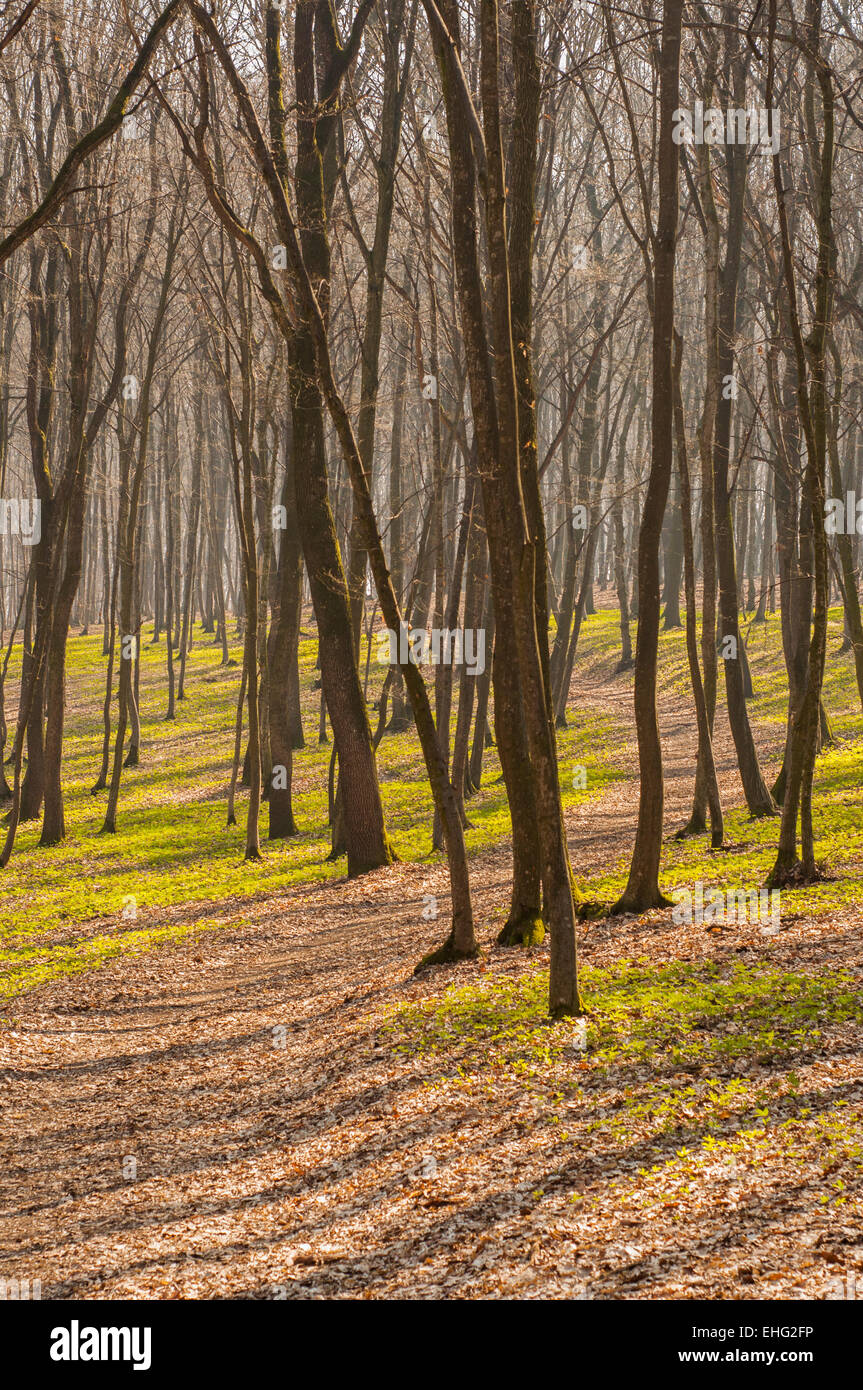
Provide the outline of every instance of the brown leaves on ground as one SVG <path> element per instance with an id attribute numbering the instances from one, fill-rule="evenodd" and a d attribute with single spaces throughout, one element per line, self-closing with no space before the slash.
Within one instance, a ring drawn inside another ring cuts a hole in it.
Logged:
<path id="1" fill-rule="evenodd" d="M 655 1145 L 602 1137 L 565 1143 L 538 1095 L 491 1071 L 479 1090 L 446 1078 L 428 1089 L 429 1062 L 396 1053 L 382 1024 L 399 1001 L 430 998 L 448 986 L 527 968 L 525 954 L 491 946 L 507 906 L 509 856 L 498 852 L 476 861 L 474 879 L 484 959 L 412 978 L 413 965 L 446 934 L 446 872 L 441 866 L 397 865 L 355 882 L 323 885 L 244 906 L 243 921 L 144 956 L 119 958 L 96 972 L 53 983 L 13 1002 L 0 1035 L 0 1169 L 5 1230 L 0 1278 L 41 1279 L 43 1298 L 528 1297 L 631 1298 L 823 1297 L 837 1276 L 863 1284 L 861 1231 L 842 1206 L 819 1205 L 811 1173 L 769 1143 L 676 1175 L 672 1164 L 655 1189 L 637 1175 Z M 632 956 L 660 961 L 774 950 L 746 927 L 714 937 L 698 927 L 672 929 L 668 912 L 582 927 L 581 956 L 597 965 Z M 582 874 L 627 852 L 634 798 L 631 782 L 577 812 L 570 827 L 574 861 Z M 801 1088 L 860 1108 L 863 1041 L 857 1029 L 799 1068 Z M 781 949 L 822 969 L 859 962 L 859 915 L 850 911 L 840 924 L 793 922 Z M 613 1078 L 589 1091 L 596 1114 L 617 1112 L 624 1100 Z M 681 809 L 690 791 L 686 749 L 675 747 L 680 772 L 669 814 Z M 421 917 L 429 893 L 445 908 L 436 923 Z"/>

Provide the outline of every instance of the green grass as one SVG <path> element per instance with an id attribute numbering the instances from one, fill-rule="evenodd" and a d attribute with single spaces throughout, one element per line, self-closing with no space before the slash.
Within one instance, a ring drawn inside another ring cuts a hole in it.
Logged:
<path id="1" fill-rule="evenodd" d="M 9 966 L 0 993 L 15 994 L 85 960 L 99 963 L 105 951 L 69 947 L 69 932 L 115 941 L 118 951 L 131 944 L 130 927 L 145 920 L 153 944 L 196 926 L 172 923 L 166 935 L 159 921 L 159 911 L 193 905 L 202 915 L 217 916 L 252 898 L 276 894 L 292 885 L 343 878 L 347 861 L 328 862 L 327 791 L 331 743 L 318 745 L 319 692 L 314 690 L 316 639 L 303 638 L 300 649 L 302 701 L 306 747 L 294 754 L 294 812 L 301 833 L 288 841 L 266 841 L 267 810 L 261 812 L 262 862 L 243 862 L 246 794 L 238 793 L 238 826 L 225 826 L 239 667 L 220 668 L 220 650 L 197 628 L 186 674 L 186 698 L 177 704 L 177 719 L 166 723 L 165 645 L 142 642 L 141 683 L 142 756 L 139 768 L 123 770 L 117 834 L 101 835 L 107 793 L 91 794 L 101 753 L 101 713 L 106 665 L 100 635 L 70 639 L 64 777 L 67 837 L 62 845 L 40 850 L 38 822 L 20 826 L 13 859 L 3 873 L 0 915 L 0 962 Z M 396 853 L 403 861 L 438 860 L 431 841 L 433 805 L 416 734 L 411 730 L 383 739 L 377 758 L 387 827 Z M 612 718 L 596 719 L 576 711 L 560 742 L 564 804 L 574 805 L 598 794 L 621 774 L 612 753 L 617 731 Z M 485 751 L 482 791 L 469 802 L 468 851 L 473 854 L 506 841 L 512 830 L 495 748 Z M 379 695 L 384 668 L 375 663 L 373 650 L 369 689 L 370 707 Z M 573 788 L 571 767 L 578 762 L 586 769 L 586 786 Z M 234 639 L 230 656 L 239 662 L 242 648 Z M 51 943 L 62 937 L 63 949 Z"/>
<path id="2" fill-rule="evenodd" d="M 860 809 L 860 788 L 863 783 L 863 722 L 851 654 L 838 652 L 843 630 L 842 610 L 831 609 L 823 698 L 837 743 L 820 754 L 815 768 L 814 807 L 817 858 L 827 864 L 828 880 L 802 889 L 785 889 L 781 896 L 782 918 L 787 920 L 798 914 L 824 915 L 859 902 L 863 893 L 863 816 Z M 711 852 L 708 836 L 664 844 L 661 868 L 661 889 L 670 896 L 698 881 L 722 889 L 754 889 L 764 884 L 775 861 L 778 819 L 751 819 L 745 809 L 724 809 L 727 852 Z M 744 625 L 755 696 L 746 703 L 760 749 L 773 757 L 769 764 L 762 758 L 766 776 L 778 772 L 784 743 L 788 690 L 782 651 L 779 613 L 763 624 Z M 618 612 L 605 609 L 586 621 L 579 649 L 579 662 L 594 673 L 610 675 L 619 654 Z M 684 632 L 678 629 L 660 634 L 659 694 L 676 695 L 692 705 Z M 590 896 L 604 903 L 617 899 L 626 884 L 628 857 L 609 865 L 608 872 L 590 883 Z M 727 723 L 723 676 L 720 668 L 716 727 Z"/>
<path id="3" fill-rule="evenodd" d="M 0 978 L 0 999 L 8 999 L 61 976 L 70 976 L 95 969 L 118 956 L 139 954 L 179 940 L 193 933 L 218 928 L 223 923 L 199 919 L 192 923 L 181 923 L 161 928 L 118 930 L 97 935 L 71 945 L 52 944 L 49 955 L 36 947 L 19 947 L 6 953 L 3 972 Z"/>
<path id="4" fill-rule="evenodd" d="M 421 1059 L 428 1089 L 455 1085 L 472 1093 L 534 1103 L 533 1115 L 516 1125 L 545 1128 L 564 1150 L 605 1145 L 611 1170 L 613 1153 L 642 1154 L 639 1181 L 615 1180 L 620 1201 L 636 1206 L 675 1205 L 720 1162 L 753 1169 L 768 1158 L 813 1168 L 819 1204 L 840 1207 L 849 1199 L 849 1186 L 863 1184 L 863 1117 L 836 1081 L 823 1092 L 800 1079 L 806 1064 L 843 1040 L 863 1023 L 863 984 L 850 972 L 787 969 L 768 960 L 655 964 L 639 959 L 581 972 L 588 1013 L 586 1020 L 549 1022 L 547 1015 L 548 970 L 533 968 L 516 977 L 498 976 L 393 1010 L 382 1031 L 393 1051 L 406 1058 Z M 859 1195 L 853 1196 L 853 1210 L 863 1212 Z"/>
<path id="5" fill-rule="evenodd" d="M 294 885 L 340 879 L 346 862 L 328 863 L 327 784 L 331 746 L 317 743 L 319 693 L 313 689 L 316 639 L 304 635 L 300 648 L 302 701 L 306 747 L 295 755 L 293 784 L 299 835 L 289 841 L 266 841 L 267 811 L 262 810 L 262 862 L 243 863 L 245 794 L 239 793 L 235 828 L 224 824 L 240 667 L 219 667 L 220 651 L 198 627 L 187 667 L 187 698 L 177 704 L 177 720 L 165 722 L 165 646 L 143 639 L 141 670 L 142 761 L 138 769 L 124 769 L 116 835 L 100 834 L 107 794 L 90 795 L 100 758 L 105 667 L 100 635 L 70 639 L 64 781 L 68 835 L 62 846 L 38 848 L 39 823 L 21 826 L 12 860 L 2 875 L 0 961 L 9 965 L 3 990 L 12 994 L 72 967 L 70 962 L 103 958 L 82 945 L 92 938 L 130 944 L 133 932 L 180 932 L 197 928 L 164 918 L 169 909 L 218 921 L 255 897 L 276 894 Z M 837 654 L 842 614 L 832 610 L 825 701 L 840 742 L 819 757 L 816 776 L 816 849 L 835 875 L 830 881 L 782 893 L 782 918 L 798 912 L 827 913 L 859 900 L 863 887 L 863 819 L 859 812 L 859 789 L 863 781 L 863 731 L 850 656 Z M 753 889 L 763 883 L 773 862 L 778 825 L 775 820 L 752 821 L 740 810 L 726 813 L 728 853 L 711 853 L 705 838 L 664 845 L 661 882 L 668 893 L 700 880 L 710 887 Z M 416 735 L 411 731 L 384 739 L 377 753 L 384 809 L 393 847 L 403 861 L 435 861 L 431 842 L 432 802 Z M 577 696 L 569 711 L 569 726 L 558 738 L 564 805 L 573 806 L 596 797 L 623 775 L 617 753 L 624 733 L 615 710 L 579 706 Z M 748 632 L 755 693 L 749 714 L 769 749 L 782 750 L 786 695 L 778 615 Z M 507 842 L 511 826 L 495 748 L 486 750 L 482 791 L 467 805 L 472 825 L 466 836 L 470 855 Z M 603 609 L 583 622 L 574 688 L 584 672 L 611 676 L 619 653 L 618 614 Z M 679 630 L 661 634 L 659 692 L 690 699 L 683 633 Z M 609 902 L 621 893 L 629 859 L 623 854 L 604 874 L 580 885 L 588 898 Z M 376 664 L 374 643 L 368 695 L 372 722 L 385 668 Z M 11 669 L 6 710 L 14 709 L 17 649 Z M 241 646 L 233 637 L 230 656 L 239 663 Z M 584 786 L 572 774 L 578 766 L 585 770 Z M 726 719 L 721 698 L 716 720 Z"/>
<path id="6" fill-rule="evenodd" d="M 581 974 L 588 1020 L 547 1022 L 548 971 L 535 969 L 514 978 L 506 976 L 474 986 L 449 989 L 441 998 L 402 1007 L 388 1024 L 398 1051 L 454 1059 L 459 1067 L 504 1067 L 523 1077 L 539 1076 L 575 1049 L 591 1070 L 648 1065 L 652 1071 L 727 1063 L 743 1057 L 767 1058 L 788 1057 L 819 1044 L 825 1029 L 845 1022 L 863 1023 L 863 989 L 853 975 L 841 971 L 820 975 L 784 969 L 767 961 L 721 965 L 713 961 L 659 965 L 627 960 L 606 969 L 585 968 Z"/>
<path id="7" fill-rule="evenodd" d="M 763 623 L 740 619 L 740 630 L 745 639 L 753 686 L 753 697 L 747 702 L 751 720 L 762 733 L 775 740 L 779 755 L 784 735 L 788 694 L 787 677 L 783 658 L 780 615 L 778 610 Z M 829 609 L 827 655 L 823 691 L 823 700 L 837 736 L 859 737 L 861 733 L 860 703 L 857 695 L 853 659 L 850 652 L 839 653 L 844 627 L 842 607 Z M 585 620 L 580 641 L 576 670 L 590 669 L 610 674 L 620 650 L 619 615 L 617 610 L 603 609 Z M 659 631 L 658 689 L 660 694 L 677 694 L 691 704 L 692 699 L 684 628 Z M 724 684 L 721 655 L 719 659 L 719 708 L 724 718 Z M 681 607 L 681 619 L 685 622 L 685 607 Z M 633 640 L 638 624 L 632 623 Z"/>

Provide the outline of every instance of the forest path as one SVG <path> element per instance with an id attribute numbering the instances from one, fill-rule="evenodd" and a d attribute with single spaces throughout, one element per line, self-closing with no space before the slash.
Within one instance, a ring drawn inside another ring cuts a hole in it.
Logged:
<path id="1" fill-rule="evenodd" d="M 425 1087 L 431 1063 L 394 1052 L 381 1028 L 395 1005 L 441 994 L 446 985 L 524 971 L 524 953 L 490 949 L 507 901 L 508 851 L 477 858 L 472 866 L 484 960 L 412 977 L 412 966 L 444 934 L 446 918 L 423 920 L 428 895 L 446 898 L 446 872 L 440 865 L 398 865 L 355 882 L 308 886 L 271 900 L 243 905 L 242 920 L 145 955 L 121 957 L 94 972 L 53 982 L 13 1001 L 13 1025 L 0 1033 L 0 1278 L 41 1279 L 43 1298 L 495 1297 L 686 1297 L 751 1295 L 816 1297 L 824 1281 L 774 1191 L 728 1208 L 726 1176 L 714 1177 L 714 1205 L 674 1227 L 669 1220 L 638 1216 L 604 1193 L 657 1155 L 654 1147 L 605 1148 L 598 1138 L 564 1146 L 534 1088 Z M 587 879 L 629 856 L 637 807 L 637 783 L 629 777 L 570 815 L 573 864 Z M 675 928 L 655 914 L 580 929 L 582 957 L 600 963 L 649 951 L 660 959 L 699 959 L 721 949 L 700 928 Z M 694 763 L 693 720 L 683 705 L 662 701 L 669 831 L 688 813 Z M 577 702 L 625 714 L 631 706 L 631 678 L 596 673 L 576 681 Z M 741 928 L 721 950 L 758 950 L 757 929 Z M 734 789 L 729 750 L 720 734 L 718 754 L 726 795 Z M 634 735 L 616 751 L 627 768 L 636 768 Z M 614 1086 L 594 1099 L 602 1113 L 619 1105 Z M 784 1283 L 763 1283 L 776 1259 L 789 1271 Z M 768 1251 L 766 1274 L 756 1257 Z"/>

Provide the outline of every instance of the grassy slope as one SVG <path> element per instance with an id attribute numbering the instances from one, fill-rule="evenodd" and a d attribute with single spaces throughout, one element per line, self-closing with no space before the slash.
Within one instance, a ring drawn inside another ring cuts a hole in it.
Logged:
<path id="1" fill-rule="evenodd" d="M 620 1221 L 656 1235 L 678 1221 L 691 1239 L 722 1202 L 732 1211 L 747 1189 L 753 1233 L 769 1192 L 778 1186 L 789 1193 L 802 1221 L 818 1231 L 816 1211 L 829 1223 L 863 1218 L 863 1121 L 857 1088 L 863 1001 L 860 968 L 793 967 L 763 958 L 750 962 L 732 958 L 668 963 L 645 957 L 581 971 L 589 1011 L 587 1019 L 548 1024 L 547 970 L 528 968 L 515 977 L 498 976 L 394 1009 L 385 1030 L 390 1046 L 423 1070 L 431 1110 L 454 1087 L 479 1100 L 525 1113 L 514 1124 L 555 1149 L 554 1171 L 576 1172 L 580 1155 L 602 1152 L 602 1178 L 578 1185 L 567 1200 L 613 1229 Z M 530 1195 L 538 1207 L 547 1195 L 541 1186 Z"/>
<path id="2" fill-rule="evenodd" d="M 742 956 L 703 933 L 703 946 L 677 960 L 674 936 L 660 934 L 649 955 L 625 947 L 581 972 L 588 1019 L 547 1023 L 547 970 L 541 959 L 500 953 L 491 971 L 468 985 L 428 978 L 426 997 L 393 1008 L 382 1034 L 410 1067 L 417 1057 L 430 1092 L 465 1091 L 507 1117 L 508 1132 L 554 1148 L 556 1165 L 590 1152 L 602 1153 L 602 1180 L 571 1183 L 565 1199 L 578 1219 L 692 1238 L 719 1206 L 752 1200 L 754 1219 L 774 1188 L 795 1193 L 803 1218 L 838 1222 L 863 1216 L 863 1124 L 854 1086 L 863 1008 L 859 954 L 853 947 L 863 876 L 863 818 L 860 813 L 863 731 L 850 660 L 836 654 L 842 622 L 833 612 L 825 702 L 841 742 L 818 760 L 816 798 L 818 848 L 836 877 L 812 888 L 782 894 L 783 920 L 822 918 L 825 944 L 802 950 L 785 934 Z M 263 865 L 242 864 L 242 828 L 225 829 L 225 799 L 238 671 L 220 671 L 212 646 L 198 645 L 189 666 L 189 696 L 173 726 L 163 723 L 163 648 L 145 648 L 143 678 L 144 764 L 124 775 L 119 835 L 99 837 L 103 799 L 89 796 L 99 743 L 98 701 L 103 664 L 98 638 L 72 641 L 67 781 L 70 836 L 63 848 L 40 852 L 35 827 L 26 828 L 3 882 L 2 945 L 8 970 L 0 990 L 10 996 L 61 973 L 91 969 L 113 954 L 144 949 L 235 915 L 249 895 L 277 893 L 286 884 L 342 875 L 344 866 L 325 864 L 327 748 L 317 747 L 312 640 L 301 648 L 307 748 L 296 757 L 296 810 L 304 832 L 294 841 L 266 847 Z M 757 887 L 770 866 L 778 825 L 733 811 L 726 820 L 732 854 L 711 854 L 703 839 L 664 847 L 662 881 L 667 890 L 694 884 Z M 387 818 L 402 859 L 430 855 L 430 802 L 414 737 L 386 738 L 379 757 Z M 596 796 L 617 776 L 614 716 L 576 710 L 560 743 L 566 801 Z M 777 619 L 749 635 L 756 696 L 749 711 L 772 752 L 781 751 L 786 700 Z M 488 751 L 484 792 L 471 806 L 473 852 L 506 840 L 508 820 L 493 749 Z M 612 669 L 617 649 L 616 614 L 602 611 L 585 623 L 576 677 Z M 686 667 L 682 633 L 662 635 L 661 692 L 686 697 Z M 611 898 L 623 883 L 623 862 L 584 887 L 592 898 Z M 576 761 L 588 767 L 588 792 L 572 793 L 569 772 Z M 159 908 L 190 906 L 190 921 L 160 921 Z M 139 921 L 121 919 L 124 894 L 137 896 Z M 526 1200 L 539 1208 L 558 1199 L 538 1185 Z M 846 909 L 832 936 L 831 914 Z M 833 937 L 845 954 L 831 960 Z"/>
<path id="3" fill-rule="evenodd" d="M 165 723 L 165 646 L 143 642 L 141 678 L 142 763 L 123 773 L 117 835 L 100 835 L 106 794 L 90 795 L 101 751 L 101 706 L 106 662 L 101 653 L 101 636 L 71 639 L 69 650 L 68 711 L 64 774 L 68 837 L 63 845 L 46 850 L 38 848 L 38 823 L 21 827 L 12 861 L 3 873 L 0 912 L 0 998 L 73 969 L 89 969 L 121 951 L 143 949 L 236 912 L 251 895 L 273 895 L 290 884 L 343 877 L 346 862 L 328 863 L 327 786 L 331 746 L 317 743 L 319 695 L 313 688 L 316 640 L 301 641 L 301 686 L 307 746 L 294 756 L 295 814 L 301 833 L 291 841 L 264 843 L 263 863 L 243 863 L 245 794 L 238 794 L 238 827 L 226 827 L 226 803 L 239 677 L 238 667 L 222 668 L 211 639 L 197 631 L 187 670 L 187 698 L 178 704 L 176 721 Z M 406 861 L 437 857 L 431 847 L 432 801 L 414 732 L 384 738 L 378 756 L 385 816 L 397 854 Z M 614 721 L 576 713 L 561 740 L 561 762 L 585 765 L 588 789 L 573 789 L 571 776 L 564 779 L 564 801 L 570 806 L 600 793 L 620 772 L 613 764 Z M 504 843 L 511 830 L 496 752 L 487 749 L 481 793 L 470 802 L 469 852 Z M 159 910 L 189 907 L 190 922 L 159 922 Z M 375 663 L 373 650 L 369 687 L 370 702 L 379 694 L 383 668 Z M 240 644 L 233 642 L 232 658 L 240 659 Z"/>
<path id="4" fill-rule="evenodd" d="M 22 826 L 12 862 L 4 872 L 0 922 L 1 998 L 69 970 L 88 969 L 118 952 L 142 949 L 235 914 L 250 896 L 275 894 L 287 885 L 343 876 L 344 862 L 328 863 L 327 776 L 331 745 L 317 745 L 318 694 L 313 688 L 316 641 L 305 637 L 301 644 L 303 707 L 307 746 L 294 757 L 295 813 L 302 832 L 292 841 L 267 844 L 262 864 L 242 862 L 244 797 L 238 801 L 239 827 L 225 827 L 225 809 L 239 668 L 220 668 L 218 650 L 198 631 L 187 669 L 187 694 L 173 723 L 165 722 L 164 644 L 143 644 L 141 682 L 143 764 L 123 773 L 118 834 L 100 836 L 105 794 L 91 796 L 101 737 L 101 701 L 105 665 L 99 635 L 70 641 L 65 775 L 68 838 L 61 847 L 38 849 L 38 825 Z M 782 893 L 782 915 L 820 913 L 859 900 L 863 886 L 863 824 L 858 797 L 863 775 L 863 733 L 850 658 L 835 653 L 841 634 L 841 614 L 833 610 L 825 698 L 839 744 L 819 757 L 816 788 L 818 850 L 836 877 L 811 888 Z M 763 882 L 774 856 L 776 821 L 752 821 L 738 809 L 727 814 L 727 836 L 734 853 L 712 854 L 702 838 L 664 846 L 662 880 L 666 892 L 693 884 L 755 888 Z M 384 739 L 378 754 L 386 818 L 397 853 L 404 861 L 431 857 L 431 798 L 413 731 Z M 615 717 L 576 704 L 559 742 L 565 805 L 572 805 L 601 794 L 621 773 L 615 758 Z M 776 751 L 782 748 L 786 698 L 778 618 L 749 630 L 749 649 L 756 697 L 750 704 L 751 719 Z M 495 749 L 487 750 L 482 793 L 470 803 L 469 852 L 506 842 L 510 822 Z M 584 623 L 576 676 L 612 667 L 618 642 L 617 613 L 603 609 Z M 676 630 L 661 635 L 660 693 L 687 698 L 688 680 L 683 633 Z M 625 884 L 625 861 L 584 887 L 593 899 L 611 900 Z M 376 698 L 383 675 L 373 656 L 368 698 Z M 587 790 L 572 789 L 572 765 L 587 768 Z M 181 908 L 188 908 L 188 921 L 175 921 Z M 172 909 L 171 919 L 160 920 L 160 909 Z"/>
<path id="5" fill-rule="evenodd" d="M 839 743 L 818 758 L 815 793 L 817 849 L 834 877 L 809 888 L 782 893 L 782 920 L 821 919 L 827 932 L 819 958 L 785 945 L 782 936 L 743 958 L 704 937 L 704 958 L 667 961 L 667 935 L 652 956 L 624 957 L 610 966 L 581 970 L 587 1020 L 547 1022 L 547 969 L 528 962 L 516 975 L 496 975 L 393 1010 L 387 1030 L 392 1046 L 407 1057 L 423 1057 L 428 1088 L 443 1091 L 455 1085 L 478 1095 L 532 1097 L 543 1112 L 540 1124 L 555 1127 L 561 1149 L 576 1154 L 604 1145 L 609 1188 L 572 1193 L 571 1202 L 640 1221 L 698 1222 L 700 1211 L 711 1209 L 710 1185 L 719 1173 L 734 1205 L 739 1184 L 786 1183 L 829 1219 L 863 1215 L 863 1114 L 841 1091 L 844 1077 L 853 1078 L 863 1023 L 863 972 L 858 964 L 830 966 L 832 915 L 848 908 L 834 941 L 858 933 L 863 892 L 863 736 L 863 727 L 850 658 L 836 654 L 842 633 L 841 612 L 833 610 L 825 701 Z M 755 888 L 762 884 L 775 856 L 777 821 L 752 820 L 740 809 L 726 815 L 726 833 L 736 852 L 711 853 L 703 838 L 664 846 L 661 881 L 667 892 L 695 884 Z M 781 755 L 787 699 L 778 619 L 750 633 L 749 648 L 755 694 L 749 716 L 777 755 Z M 580 667 L 607 668 L 616 653 L 617 614 L 604 612 L 587 622 Z M 662 633 L 660 690 L 686 696 L 688 679 L 683 633 Z M 625 864 L 589 885 L 592 897 L 614 898 L 625 881 Z M 546 1195 L 538 1188 L 531 1197 L 539 1206 Z M 627 1155 L 640 1154 L 640 1165 L 624 1162 Z"/>
<path id="6" fill-rule="evenodd" d="M 859 901 L 863 890 L 863 819 L 860 790 L 863 785 L 863 725 L 851 657 L 837 652 L 843 634 L 841 609 L 832 611 L 823 699 L 838 743 L 818 757 L 815 784 L 816 854 L 826 862 L 832 878 L 806 889 L 782 891 L 782 913 L 819 914 Z M 725 829 L 731 853 L 711 853 L 704 837 L 683 842 L 667 841 L 663 850 L 661 885 L 668 894 L 702 879 L 705 886 L 754 889 L 763 884 L 775 859 L 778 825 L 776 819 L 752 820 L 744 809 L 725 809 Z M 778 614 L 767 623 L 749 628 L 748 649 L 755 697 L 747 705 L 761 747 L 767 746 L 775 755 L 774 770 L 778 772 L 785 732 L 787 691 Z M 660 695 L 676 695 L 691 702 L 684 633 L 679 630 L 660 634 Z M 587 622 L 581 648 L 582 669 L 604 667 L 617 649 L 617 613 L 602 611 Z M 590 885 L 591 897 L 612 901 L 625 886 L 627 864 L 615 865 L 608 875 Z M 716 725 L 726 720 L 720 671 L 720 696 Z"/>

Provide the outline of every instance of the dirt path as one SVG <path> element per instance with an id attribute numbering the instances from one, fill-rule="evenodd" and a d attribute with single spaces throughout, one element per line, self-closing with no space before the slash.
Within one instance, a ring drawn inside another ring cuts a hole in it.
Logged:
<path id="1" fill-rule="evenodd" d="M 42 1298 L 200 1298 L 518 1296 L 818 1296 L 826 1267 L 805 1252 L 803 1210 L 770 1188 L 748 1197 L 744 1186 L 727 1206 L 728 1174 L 715 1177 L 714 1206 L 674 1229 L 650 1215 L 640 1222 L 617 1205 L 575 1209 L 571 1200 L 634 1172 L 645 1159 L 639 1152 L 565 1147 L 530 1093 L 481 1097 L 456 1085 L 430 1092 L 418 1062 L 395 1054 L 380 1033 L 381 1022 L 398 1001 L 437 995 L 450 980 L 474 981 L 488 971 L 518 972 L 521 954 L 487 949 L 483 962 L 413 980 L 411 968 L 444 932 L 446 875 L 438 866 L 396 866 L 355 883 L 316 886 L 243 909 L 245 922 L 35 990 L 12 1004 L 13 1026 L 0 1032 L 0 1278 L 41 1279 Z M 632 840 L 638 787 L 627 779 L 570 817 L 573 862 L 585 879 L 626 859 Z M 654 950 L 695 955 L 719 949 L 697 929 L 666 941 L 662 925 L 643 919 L 584 927 L 581 947 L 587 960 L 637 953 L 649 937 Z M 669 828 L 688 813 L 695 742 L 688 711 L 668 706 L 663 714 Z M 507 897 L 508 853 L 485 854 L 475 865 L 476 903 L 483 946 L 489 948 Z M 582 688 L 579 699 L 629 712 L 629 681 L 598 678 Z M 758 1253 L 785 1260 L 786 1280 L 777 1284 L 753 1255 L 756 1228 Z M 722 738 L 718 752 L 726 797 L 735 792 L 730 751 Z M 811 1085 L 829 1084 L 829 1060 L 812 1065 Z M 428 894 L 441 899 L 440 921 L 422 919 Z M 632 743 L 617 750 L 628 766 L 636 766 Z"/>

